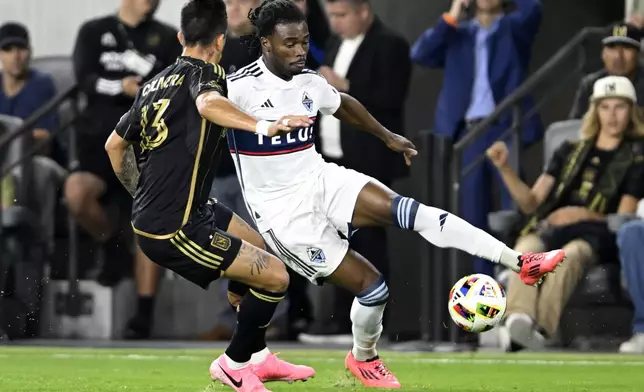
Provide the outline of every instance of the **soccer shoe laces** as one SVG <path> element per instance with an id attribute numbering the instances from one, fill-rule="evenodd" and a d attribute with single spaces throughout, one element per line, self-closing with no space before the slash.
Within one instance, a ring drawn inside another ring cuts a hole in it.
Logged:
<path id="1" fill-rule="evenodd" d="M 380 374 L 383 378 L 390 378 L 394 376 L 391 372 L 381 360 L 377 360 L 374 365 L 374 370 Z"/>

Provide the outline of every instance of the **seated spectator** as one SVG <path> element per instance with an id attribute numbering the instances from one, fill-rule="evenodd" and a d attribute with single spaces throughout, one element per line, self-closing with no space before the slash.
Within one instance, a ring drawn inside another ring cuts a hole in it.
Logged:
<path id="1" fill-rule="evenodd" d="M 564 143 L 554 154 L 545 171 L 530 189 L 508 163 L 508 148 L 501 142 L 495 143 L 487 152 L 489 158 L 498 169 L 513 198 L 522 212 L 528 216 L 527 223 L 521 232 L 515 248 L 519 252 L 538 252 L 550 249 L 564 248 L 568 260 L 559 266 L 556 274 L 548 275 L 540 288 L 525 285 L 519 280 L 518 275 L 512 274 L 507 289 L 508 304 L 505 327 L 515 348 L 541 349 L 546 339 L 556 334 L 563 309 L 588 268 L 596 263 L 614 261 L 617 257 L 614 234 L 609 230 L 606 219 L 608 213 L 634 214 L 639 200 L 643 197 L 644 154 L 641 142 L 644 135 L 644 116 L 636 106 L 637 98 L 632 82 L 626 77 L 609 76 L 598 80 L 594 86 L 590 107 L 584 118 L 580 141 Z M 505 341 L 506 350 L 512 346 Z"/>
<path id="2" fill-rule="evenodd" d="M 644 251 L 644 221 L 638 220 L 627 223 L 619 230 L 618 237 L 620 260 L 623 269 L 623 273 L 626 278 L 626 285 L 632 301 L 634 309 L 633 326 L 633 335 L 629 340 L 621 344 L 619 350 L 622 353 L 633 353 L 644 354 Z M 644 182 L 644 177 L 639 180 Z"/>
<path id="3" fill-rule="evenodd" d="M 133 253 L 126 245 L 132 236 L 129 227 L 132 199 L 115 176 L 104 148 L 105 142 L 122 115 L 129 110 L 140 84 L 174 62 L 181 52 L 176 29 L 154 19 L 154 14 L 160 1 L 140 0 L 121 0 L 118 12 L 88 21 L 81 26 L 76 41 L 73 54 L 75 73 L 80 89 L 87 97 L 87 106 L 79 118 L 77 129 L 79 167 L 72 172 L 63 187 L 67 206 L 77 223 L 104 249 L 103 265 L 97 281 L 104 286 L 115 286 L 130 269 Z M 147 270 L 156 268 L 137 247 L 135 254 L 136 269 L 144 272 L 137 274 L 137 313 L 145 321 L 139 329 L 144 336 L 149 334 L 148 321 L 152 316 L 157 281 L 147 281 L 147 277 L 155 277 L 154 273 L 144 273 Z"/>
<path id="4" fill-rule="evenodd" d="M 638 99 L 638 106 L 644 106 L 644 68 L 639 63 L 638 59 L 641 48 L 642 30 L 631 24 L 621 23 L 614 26 L 609 35 L 603 38 L 602 60 L 605 68 L 583 78 L 579 86 L 569 118 L 574 119 L 581 119 L 588 109 L 594 83 L 599 79 L 609 75 L 628 77 L 634 84 Z"/>
<path id="5" fill-rule="evenodd" d="M 2 68 L 0 75 L 0 114 L 26 119 L 50 100 L 54 98 L 56 94 L 54 83 L 51 77 L 30 68 L 31 50 L 28 30 L 23 25 L 15 23 L 7 23 L 0 27 L 0 61 Z M 38 197 L 26 202 L 39 217 L 43 234 L 41 239 L 49 247 L 49 251 L 53 250 L 55 223 L 55 214 L 58 201 L 58 193 L 63 183 L 66 171 L 50 158 L 57 144 L 52 140 L 47 145 L 33 160 L 34 185 L 33 192 Z M 50 132 L 56 130 L 60 124 L 56 111 L 42 117 L 36 124 L 31 134 L 36 143 L 42 143 L 50 140 Z"/>

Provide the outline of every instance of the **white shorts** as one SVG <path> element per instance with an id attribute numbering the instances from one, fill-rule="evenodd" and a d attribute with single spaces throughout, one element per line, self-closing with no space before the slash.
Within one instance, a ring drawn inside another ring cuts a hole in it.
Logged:
<path id="1" fill-rule="evenodd" d="M 318 179 L 310 179 L 310 186 L 306 187 L 295 196 L 285 201 L 284 215 L 268 223 L 269 229 L 262 232 L 263 239 L 289 267 L 315 284 L 321 284 L 323 279 L 333 273 L 341 263 L 349 248 L 350 224 L 359 193 L 367 183 L 377 181 L 361 173 L 327 162 Z"/>

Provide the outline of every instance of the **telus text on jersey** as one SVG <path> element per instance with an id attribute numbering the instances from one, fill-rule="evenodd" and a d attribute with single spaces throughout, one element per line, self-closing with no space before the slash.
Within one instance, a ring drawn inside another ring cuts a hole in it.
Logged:
<path id="1" fill-rule="evenodd" d="M 300 128 L 299 130 L 295 130 L 285 135 L 281 135 L 275 136 L 269 138 L 262 135 L 257 134 L 258 140 L 258 145 L 263 145 L 267 144 L 274 145 L 279 145 L 299 143 L 305 142 L 309 141 L 313 139 L 313 130 L 312 126 L 307 128 Z"/>

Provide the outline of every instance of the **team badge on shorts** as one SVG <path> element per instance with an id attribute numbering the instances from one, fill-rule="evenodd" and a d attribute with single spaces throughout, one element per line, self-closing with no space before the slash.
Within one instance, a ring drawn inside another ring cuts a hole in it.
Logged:
<path id="1" fill-rule="evenodd" d="M 307 253 L 309 258 L 311 262 L 318 263 L 323 263 L 327 260 L 326 259 L 324 252 L 320 249 L 318 248 L 311 247 L 307 248 Z"/>
<path id="2" fill-rule="evenodd" d="M 211 246 L 212 246 L 223 251 L 227 251 L 230 248 L 231 244 L 231 240 L 228 238 L 218 233 L 215 233 L 214 236 L 211 241 Z"/>
<path id="3" fill-rule="evenodd" d="M 306 92 L 303 93 L 302 102 L 303 106 L 307 109 L 307 111 L 311 112 L 312 110 L 313 105 L 313 101 Z"/>

